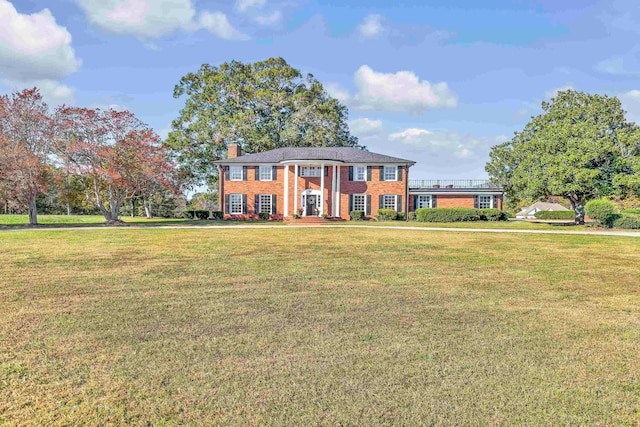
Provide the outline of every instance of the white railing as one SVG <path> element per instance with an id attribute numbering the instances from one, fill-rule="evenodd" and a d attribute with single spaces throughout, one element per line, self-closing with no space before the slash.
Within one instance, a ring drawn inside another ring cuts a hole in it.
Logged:
<path id="1" fill-rule="evenodd" d="M 502 187 L 488 180 L 470 179 L 468 180 L 409 180 L 409 187 L 412 189 L 438 188 L 469 189 L 498 189 Z"/>

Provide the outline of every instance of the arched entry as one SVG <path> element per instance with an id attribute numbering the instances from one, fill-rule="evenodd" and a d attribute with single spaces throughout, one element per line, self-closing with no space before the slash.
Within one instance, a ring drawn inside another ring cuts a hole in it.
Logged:
<path id="1" fill-rule="evenodd" d="M 321 194 L 320 190 L 307 189 L 301 192 L 300 205 L 303 210 L 303 216 L 319 216 L 322 209 L 321 204 Z"/>

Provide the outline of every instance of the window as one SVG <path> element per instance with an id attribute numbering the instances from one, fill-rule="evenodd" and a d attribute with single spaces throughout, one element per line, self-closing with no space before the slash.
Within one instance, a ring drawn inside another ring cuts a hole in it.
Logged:
<path id="1" fill-rule="evenodd" d="M 432 196 L 430 195 L 418 195 L 416 199 L 416 204 L 415 209 L 422 208 L 431 208 L 432 206 Z"/>
<path id="2" fill-rule="evenodd" d="M 478 196 L 478 208 L 483 209 L 493 208 L 493 196 L 481 195 L 482 196 Z"/>
<path id="3" fill-rule="evenodd" d="M 257 212 L 261 213 L 265 212 L 271 214 L 272 212 L 272 195 L 270 194 L 261 194 L 259 195 L 258 196 L 258 200 L 259 204 Z"/>
<path id="4" fill-rule="evenodd" d="M 244 179 L 243 167 L 241 166 L 230 166 L 229 171 L 229 179 L 233 181 L 240 181 Z"/>
<path id="5" fill-rule="evenodd" d="M 243 195 L 241 194 L 230 194 L 229 197 L 229 213 L 232 214 L 243 214 Z"/>
<path id="6" fill-rule="evenodd" d="M 302 177 L 320 177 L 321 175 L 321 167 L 302 167 L 301 174 Z"/>
<path id="7" fill-rule="evenodd" d="M 353 169 L 353 175 L 354 181 L 366 181 L 367 177 L 367 170 L 366 166 L 355 166 Z"/>
<path id="8" fill-rule="evenodd" d="M 366 212 L 366 195 L 362 194 L 357 194 L 359 195 L 353 195 L 353 210 L 357 210 L 359 211 Z"/>
<path id="9" fill-rule="evenodd" d="M 397 173 L 398 167 L 396 166 L 384 166 L 384 180 L 387 181 L 396 181 L 397 179 Z"/>
<path id="10" fill-rule="evenodd" d="M 259 166 L 259 177 L 260 181 L 270 181 L 273 179 L 272 176 L 273 168 L 270 166 Z"/>
<path id="11" fill-rule="evenodd" d="M 383 195 L 382 197 L 380 209 L 390 209 L 397 210 L 396 207 L 396 203 L 397 199 L 396 195 Z"/>

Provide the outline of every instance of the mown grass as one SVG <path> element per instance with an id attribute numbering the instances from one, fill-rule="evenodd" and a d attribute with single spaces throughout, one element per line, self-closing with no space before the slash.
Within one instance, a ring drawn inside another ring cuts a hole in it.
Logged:
<path id="1" fill-rule="evenodd" d="M 50 425 L 86 424 L 325 425 L 637 425 L 640 415 L 640 294 L 639 289 L 640 241 L 632 238 L 593 236 L 452 233 L 378 229 L 279 228 L 266 230 L 229 229 L 32 231 L 0 232 L 0 424 Z"/>

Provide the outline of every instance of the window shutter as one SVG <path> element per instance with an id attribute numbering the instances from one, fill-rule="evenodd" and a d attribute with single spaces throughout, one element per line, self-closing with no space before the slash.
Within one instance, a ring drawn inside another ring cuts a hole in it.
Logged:
<path id="1" fill-rule="evenodd" d="M 324 173 L 325 177 L 329 175 L 329 168 L 330 167 L 326 166 L 324 168 Z"/>
<path id="2" fill-rule="evenodd" d="M 354 195 L 349 195 L 349 212 L 350 214 L 353 210 L 354 200 Z"/>
<path id="3" fill-rule="evenodd" d="M 384 196 L 385 195 L 379 195 L 379 204 L 378 209 L 382 209 L 383 208 Z"/>
<path id="4" fill-rule="evenodd" d="M 247 166 L 243 166 L 243 181 L 246 181 L 248 178 L 248 168 Z"/>
<path id="5" fill-rule="evenodd" d="M 256 181 L 260 181 L 260 170 L 259 166 L 255 166 L 254 168 L 255 174 L 255 179 Z"/>
<path id="6" fill-rule="evenodd" d="M 370 216 L 371 214 L 371 195 L 366 195 L 366 215 Z"/>
<path id="7" fill-rule="evenodd" d="M 225 206 L 225 212 L 226 214 L 230 214 L 230 195 L 226 194 L 228 195 L 225 195 L 225 202 L 224 200 Z"/>
<path id="8" fill-rule="evenodd" d="M 398 195 L 396 196 L 397 200 L 396 207 L 397 212 L 402 212 L 402 195 Z"/>
<path id="9" fill-rule="evenodd" d="M 353 175 L 354 171 L 353 170 L 353 166 L 349 166 L 349 181 L 353 181 Z M 350 210 L 351 212 L 351 209 Z"/>
<path id="10" fill-rule="evenodd" d="M 403 170 L 402 166 L 397 166 L 397 171 L 396 175 L 397 181 L 402 181 L 403 177 Z"/>
<path id="11" fill-rule="evenodd" d="M 230 178 L 230 167 L 228 166 L 224 166 L 224 178 L 227 182 Z"/>
<path id="12" fill-rule="evenodd" d="M 277 181 L 277 166 L 273 166 L 272 169 L 272 179 L 273 181 Z"/>
<path id="13" fill-rule="evenodd" d="M 277 214 L 277 196 L 276 194 L 272 194 L 271 197 L 271 214 L 273 215 Z"/>
<path id="14" fill-rule="evenodd" d="M 474 196 L 474 208 L 476 208 L 477 209 L 479 205 L 479 200 L 478 196 Z"/>
<path id="15" fill-rule="evenodd" d="M 418 208 L 417 205 L 418 196 L 414 195 L 413 197 L 412 195 L 412 199 L 413 211 L 414 211 Z"/>
<path id="16" fill-rule="evenodd" d="M 367 175 L 366 179 L 367 181 L 371 181 L 372 179 L 372 166 L 367 166 Z"/>
<path id="17" fill-rule="evenodd" d="M 380 166 L 379 169 L 379 180 L 381 181 L 385 181 L 384 172 L 384 166 Z"/>
<path id="18" fill-rule="evenodd" d="M 242 200 L 243 204 L 242 209 L 243 214 L 247 214 L 247 195 L 245 194 L 242 195 Z"/>
<path id="19" fill-rule="evenodd" d="M 254 213 L 256 214 L 260 213 L 260 206 L 259 208 L 260 201 L 260 197 L 257 193 L 254 197 Z"/>
<path id="20" fill-rule="evenodd" d="M 437 197 L 436 195 L 432 195 L 431 198 L 431 206 L 432 208 L 436 208 L 437 206 Z"/>

